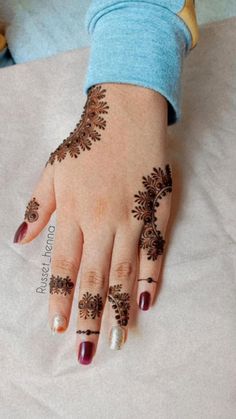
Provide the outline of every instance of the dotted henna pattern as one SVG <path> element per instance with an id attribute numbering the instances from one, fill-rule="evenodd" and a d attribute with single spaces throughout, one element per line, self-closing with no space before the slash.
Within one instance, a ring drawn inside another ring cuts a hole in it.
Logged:
<path id="1" fill-rule="evenodd" d="M 142 278 L 137 280 L 140 281 L 146 281 L 148 283 L 153 283 L 153 282 L 157 283 L 158 282 L 151 277 L 147 277 L 149 278 Z"/>
<path id="2" fill-rule="evenodd" d="M 93 331 L 89 329 L 85 330 L 77 330 L 76 333 L 81 334 L 85 334 L 89 336 L 89 335 L 94 334 L 98 334 L 101 332 L 99 331 Z"/>
<path id="3" fill-rule="evenodd" d="M 130 301 L 130 297 L 128 293 L 121 293 L 122 285 L 123 284 L 116 284 L 118 285 L 110 286 L 109 289 L 108 300 L 112 305 L 112 307 L 115 311 L 115 318 L 120 326 L 126 326 L 128 323 L 129 317 Z"/>
<path id="4" fill-rule="evenodd" d="M 34 222 L 38 219 L 39 215 L 38 213 L 39 203 L 37 202 L 35 197 L 33 197 L 33 199 L 29 201 L 29 202 L 27 205 L 24 217 L 27 220 L 32 223 L 33 222 Z"/>
<path id="5" fill-rule="evenodd" d="M 143 175 L 142 182 L 146 190 L 142 192 L 140 191 L 135 196 L 135 201 L 138 205 L 131 211 L 136 219 L 144 221 L 144 227 L 140 239 L 139 246 L 147 251 L 147 260 L 156 260 L 159 255 L 163 254 L 165 241 L 162 236 L 160 230 L 157 229 L 156 223 L 157 219 L 155 215 L 156 209 L 159 205 L 159 201 L 168 193 L 172 193 L 172 180 L 170 167 L 167 163 L 165 167 L 165 171 L 160 168 L 153 168 L 153 172 L 145 178 Z"/>
<path id="6" fill-rule="evenodd" d="M 100 141 L 101 135 L 98 131 L 98 129 L 105 130 L 106 125 L 106 121 L 100 114 L 107 114 L 109 107 L 106 101 L 101 101 L 105 97 L 106 89 L 103 89 L 101 85 L 93 85 L 88 91 L 87 99 L 79 122 L 73 132 L 59 145 L 55 151 L 51 153 L 49 158 L 45 166 L 50 163 L 52 165 L 56 160 L 60 162 L 64 159 L 68 153 L 72 157 L 77 158 L 81 151 L 90 150 L 91 148 L 92 142 Z"/>

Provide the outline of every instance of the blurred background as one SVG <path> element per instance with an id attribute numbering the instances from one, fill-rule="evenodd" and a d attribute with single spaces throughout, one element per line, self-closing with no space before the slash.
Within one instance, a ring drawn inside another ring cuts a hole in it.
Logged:
<path id="1" fill-rule="evenodd" d="M 15 64 L 44 58 L 65 51 L 80 48 L 88 47 L 90 44 L 89 36 L 86 31 L 84 19 L 91 0 L 50 0 L 0 0 L 0 67 L 4 67 Z M 236 16 L 236 0 L 196 0 L 196 8 L 199 25 L 210 22 Z"/>

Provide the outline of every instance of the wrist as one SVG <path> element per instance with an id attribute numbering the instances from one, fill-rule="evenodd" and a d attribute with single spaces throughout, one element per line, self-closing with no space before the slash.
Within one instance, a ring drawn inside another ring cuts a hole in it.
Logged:
<path id="1" fill-rule="evenodd" d="M 158 92 L 152 89 L 137 85 L 125 83 L 101 83 L 100 86 L 106 90 L 106 98 L 110 108 L 109 117 L 114 121 L 130 128 L 133 124 L 140 129 L 156 130 L 160 131 L 160 129 L 165 131 L 167 127 L 167 117 L 168 107 L 166 98 Z"/>

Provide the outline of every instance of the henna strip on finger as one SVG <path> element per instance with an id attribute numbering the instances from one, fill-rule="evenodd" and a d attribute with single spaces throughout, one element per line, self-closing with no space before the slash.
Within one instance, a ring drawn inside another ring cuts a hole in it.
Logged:
<path id="1" fill-rule="evenodd" d="M 109 107 L 106 101 L 101 100 L 105 98 L 106 90 L 100 85 L 94 85 L 89 88 L 86 102 L 79 122 L 73 132 L 59 145 L 55 151 L 51 153 L 45 167 L 50 163 L 52 166 L 55 161 L 61 162 L 69 154 L 73 158 L 77 158 L 81 151 L 90 150 L 93 142 L 100 141 L 101 139 L 101 135 L 97 130 L 105 130 L 106 124 L 106 120 L 100 115 L 109 113 L 108 112 Z"/>
<path id="2" fill-rule="evenodd" d="M 50 294 L 60 294 L 66 296 L 67 294 L 71 294 L 74 284 L 69 276 L 65 277 L 66 278 L 60 277 L 58 274 L 57 276 L 51 275 L 50 281 L 49 284 L 50 290 Z"/>
<path id="3" fill-rule="evenodd" d="M 151 277 L 146 278 L 138 279 L 138 281 L 147 281 L 149 283 L 153 283 L 153 282 L 157 283 L 158 282 Z"/>
<path id="4" fill-rule="evenodd" d="M 98 294 L 94 295 L 94 297 L 91 293 L 88 292 L 84 293 L 82 299 L 79 301 L 78 306 L 80 314 L 80 318 L 84 318 L 85 319 L 89 318 L 94 319 L 101 316 L 101 313 L 103 309 L 103 304 L 102 297 Z"/>
<path id="5" fill-rule="evenodd" d="M 167 163 L 164 170 L 160 168 L 153 168 L 153 172 L 145 178 L 143 175 L 142 182 L 146 190 L 137 192 L 139 193 L 134 195 L 135 201 L 138 204 L 131 211 L 137 220 L 142 220 L 144 224 L 143 230 L 141 236 L 140 235 L 139 247 L 143 249 L 147 252 L 147 259 L 155 261 L 158 257 L 158 256 L 163 254 L 165 242 L 163 238 L 160 230 L 158 230 L 156 222 L 157 222 L 156 211 L 159 205 L 159 201 L 168 193 L 172 193 L 172 180 L 170 167 Z"/>
<path id="6" fill-rule="evenodd" d="M 39 205 L 39 203 L 37 202 L 35 197 L 33 197 L 32 200 L 29 201 L 27 205 L 24 217 L 28 222 L 35 222 L 39 217 L 38 211 Z"/>
<path id="7" fill-rule="evenodd" d="M 112 305 L 112 307 L 115 311 L 115 318 L 117 321 L 118 325 L 122 326 L 126 326 L 128 323 L 129 318 L 130 302 L 130 295 L 127 293 L 123 293 L 121 292 L 122 286 L 122 284 L 116 284 L 118 285 L 110 286 L 109 289 L 108 300 Z"/>
<path id="8" fill-rule="evenodd" d="M 88 335 L 93 334 L 98 334 L 101 332 L 99 331 L 92 331 L 89 329 L 85 330 L 77 330 L 76 333 L 80 334 L 84 334 Z"/>

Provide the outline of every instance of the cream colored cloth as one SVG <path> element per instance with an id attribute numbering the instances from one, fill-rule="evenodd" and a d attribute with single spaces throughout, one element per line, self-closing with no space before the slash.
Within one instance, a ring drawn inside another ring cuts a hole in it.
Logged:
<path id="1" fill-rule="evenodd" d="M 88 60 L 88 49 L 65 53 L 49 59 L 7 68 L 0 71 L 1 132 L 1 240 L 0 345 L 0 418 L 5 419 L 55 419 L 59 418 L 78 419 L 137 419 L 234 419 L 236 415 L 236 302 L 235 266 L 236 242 L 236 140 L 235 136 L 236 74 L 235 48 L 236 40 L 236 18 L 202 27 L 200 43 L 186 61 L 183 80 L 183 118 L 181 123 L 169 128 L 169 142 L 174 178 L 173 208 L 169 232 L 169 244 L 162 276 L 162 284 L 155 306 L 148 312 L 134 312 L 127 343 L 121 351 L 110 351 L 108 344 L 108 315 L 105 309 L 99 345 L 93 363 L 89 366 L 78 365 L 75 352 L 75 337 L 78 293 L 76 293 L 68 332 L 61 336 L 51 336 L 48 324 L 48 293 L 37 293 L 36 289 L 46 284 L 41 270 L 50 259 L 50 247 L 46 248 L 50 229 L 53 238 L 55 222 L 53 217 L 41 235 L 30 244 L 23 246 L 12 244 L 14 232 L 22 220 L 26 204 L 50 153 L 74 127 L 80 117 L 85 101 L 82 91 Z"/>

